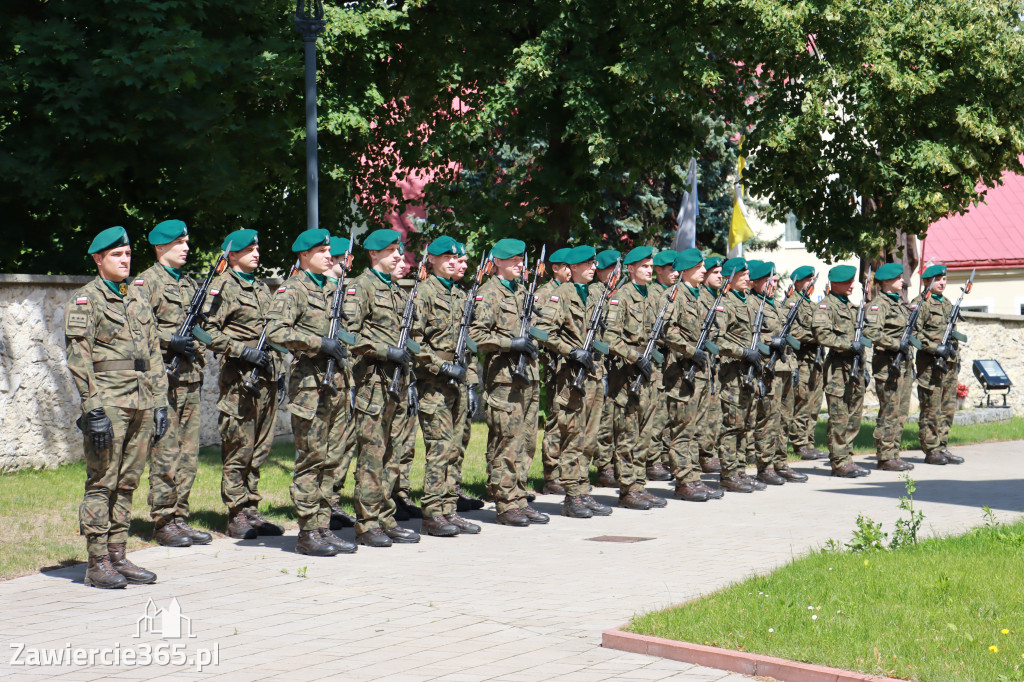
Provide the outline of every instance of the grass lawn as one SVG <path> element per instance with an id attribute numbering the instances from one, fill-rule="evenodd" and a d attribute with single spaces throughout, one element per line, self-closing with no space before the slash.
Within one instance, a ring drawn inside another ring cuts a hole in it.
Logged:
<path id="1" fill-rule="evenodd" d="M 0 580 L 41 570 L 86 561 L 85 545 L 78 533 L 78 507 L 81 502 L 86 466 L 81 462 L 51 470 L 27 471 L 0 476 L 0 559 Z M 190 500 L 193 526 L 221 533 L 227 524 L 226 509 L 220 499 L 220 447 L 207 447 L 200 452 L 200 466 Z M 290 441 L 277 443 L 262 472 L 260 490 L 264 497 L 260 510 L 268 517 L 289 528 L 297 526 L 288 490 L 293 466 L 294 450 Z M 1024 439 L 1024 418 L 1015 418 L 1009 422 L 952 428 L 950 445 L 971 442 Z M 484 457 L 487 430 L 485 424 L 474 424 L 464 468 L 464 487 L 478 496 L 484 494 L 486 477 Z M 136 493 L 129 550 L 149 545 L 152 528 L 146 504 L 149 474 L 145 474 Z M 414 498 L 421 494 L 423 475 L 423 442 L 418 436 L 411 478 Z M 857 451 L 872 450 L 872 424 L 864 424 L 856 441 Z M 539 447 L 530 472 L 531 485 L 538 489 L 543 481 Z M 903 448 L 917 448 L 917 425 L 909 424 L 904 439 Z M 353 484 L 350 474 L 341 503 L 351 512 Z M 824 423 L 819 423 L 816 438 L 818 447 L 824 448 Z"/>
<path id="2" fill-rule="evenodd" d="M 728 648 L 876 674 L 929 682 L 1020 682 L 1024 674 L 1024 521 L 1010 525 L 985 525 L 962 536 L 932 540 L 894 551 L 828 553 L 821 551 L 787 565 L 768 576 L 752 578 L 714 594 L 676 608 L 635 618 L 629 628 L 631 632 Z"/>
<path id="3" fill-rule="evenodd" d="M 951 429 L 949 439 L 949 447 L 974 443 L 1014 440 L 1024 439 L 1024 418 L 1014 417 L 1007 421 L 958 426 L 954 425 Z M 873 431 L 875 427 L 874 422 L 863 422 L 859 434 L 855 437 L 853 446 L 855 452 L 874 452 Z M 911 422 L 906 425 L 901 441 L 901 450 L 913 450 L 920 449 L 919 434 L 918 422 Z M 827 451 L 826 442 L 827 421 L 818 421 L 815 430 L 816 447 Z"/>

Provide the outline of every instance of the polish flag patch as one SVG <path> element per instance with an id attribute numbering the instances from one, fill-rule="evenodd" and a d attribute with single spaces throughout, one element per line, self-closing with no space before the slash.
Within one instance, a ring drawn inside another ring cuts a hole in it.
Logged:
<path id="1" fill-rule="evenodd" d="M 791 302 L 790 304 L 789 302 L 789 307 L 791 307 L 791 308 L 796 306 L 796 302 Z"/>
<path id="2" fill-rule="evenodd" d="M 277 291 L 277 293 L 285 292 L 286 288 L 285 286 L 281 286 Z"/>
<path id="3" fill-rule="evenodd" d="M 557 296 L 551 296 L 549 300 L 552 302 L 557 302 L 559 301 L 559 297 Z"/>
<path id="4" fill-rule="evenodd" d="M 134 286 L 143 286 L 144 284 L 144 279 L 137 279 L 133 281 Z"/>
<path id="5" fill-rule="evenodd" d="M 918 307 L 918 305 L 914 304 L 915 305 L 911 305 L 910 308 L 912 310 L 916 310 Z"/>
<path id="6" fill-rule="evenodd" d="M 870 310 L 875 311 L 876 311 L 880 308 L 876 305 L 870 307 Z"/>
<path id="7" fill-rule="evenodd" d="M 211 296 L 215 296 L 219 295 L 220 291 L 219 289 L 211 289 L 209 293 L 210 293 Z"/>
<path id="8" fill-rule="evenodd" d="M 483 297 L 484 296 L 476 296 L 475 299 L 477 301 L 482 301 Z"/>
<path id="9" fill-rule="evenodd" d="M 827 307 L 828 306 L 824 304 L 820 304 L 819 307 L 819 309 L 826 309 Z"/>
<path id="10" fill-rule="evenodd" d="M 619 301 L 614 299 L 612 299 L 609 301 L 610 305 L 619 305 Z"/>
<path id="11" fill-rule="evenodd" d="M 351 288 L 346 291 L 346 295 L 354 295 L 356 294 L 356 290 L 355 288 Z"/>
<path id="12" fill-rule="evenodd" d="M 722 306 L 717 306 L 716 309 L 717 312 L 724 312 L 725 310 L 726 309 Z"/>
<path id="13" fill-rule="evenodd" d="M 77 298 L 76 299 L 76 304 L 79 305 L 83 305 L 88 304 L 89 299 L 87 298 L 89 297 L 79 297 Z"/>
<path id="14" fill-rule="evenodd" d="M 539 297 L 535 295 L 534 297 L 534 301 L 537 302 L 539 299 Z"/>

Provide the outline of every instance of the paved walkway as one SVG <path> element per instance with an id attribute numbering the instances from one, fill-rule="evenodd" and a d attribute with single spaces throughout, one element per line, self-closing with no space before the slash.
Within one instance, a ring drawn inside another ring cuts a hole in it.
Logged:
<path id="1" fill-rule="evenodd" d="M 862 480 L 832 479 L 821 462 L 795 465 L 810 474 L 810 482 L 701 504 L 670 501 L 668 509 L 637 512 L 618 510 L 607 519 L 573 520 L 554 515 L 549 526 L 516 529 L 495 525 L 492 511 L 471 514 L 485 526 L 479 537 L 425 538 L 419 545 L 399 545 L 387 550 L 360 549 L 356 555 L 319 559 L 293 554 L 295 534 L 265 542 L 220 539 L 205 547 L 180 550 L 153 548 L 131 554 L 134 561 L 159 573 L 159 583 L 110 592 L 82 587 L 83 565 L 0 583 L 0 641 L 26 644 L 18 659 L 32 661 L 32 650 L 75 653 L 89 649 L 115 649 L 104 659 L 174 645 L 189 655 L 217 648 L 218 663 L 198 672 L 186 666 L 79 665 L 12 667 L 13 648 L 0 656 L 0 677 L 71 680 L 116 679 L 309 680 L 327 679 L 448 680 L 678 680 L 736 682 L 748 679 L 735 674 L 600 648 L 600 631 L 627 622 L 631 615 L 675 604 L 784 563 L 831 539 L 848 540 L 858 511 L 892 527 L 903 486 L 895 474 L 876 472 Z M 1020 472 L 1024 441 L 957 448 L 968 462 L 958 467 L 922 466 L 920 452 L 910 453 L 927 532 L 949 533 L 980 524 L 986 503 L 1005 521 L 1024 513 L 1024 487 Z M 148 598 L 159 608 L 170 608 L 174 597 L 188 621 L 182 639 L 176 639 L 167 616 L 145 621 Z M 650 538 L 633 544 L 591 541 L 601 535 Z M 540 497 L 536 507 L 556 514 L 557 498 Z M 670 496 L 668 484 L 652 484 L 657 493 Z M 598 490 L 598 499 L 614 502 L 607 490 Z"/>

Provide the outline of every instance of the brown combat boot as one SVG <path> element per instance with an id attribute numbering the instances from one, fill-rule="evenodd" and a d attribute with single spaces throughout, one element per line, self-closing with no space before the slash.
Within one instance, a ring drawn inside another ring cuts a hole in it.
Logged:
<path id="1" fill-rule="evenodd" d="M 190 547 L 193 543 L 191 538 L 175 524 L 173 519 L 154 527 L 153 539 L 163 546 L 168 547 Z"/>
<path id="2" fill-rule="evenodd" d="M 344 553 L 348 554 L 356 552 L 358 546 L 354 543 L 350 542 L 335 535 L 327 528 L 319 528 L 318 531 L 321 541 L 332 546 L 338 550 L 338 553 Z"/>
<path id="3" fill-rule="evenodd" d="M 857 478 L 866 476 L 870 474 L 870 471 L 854 463 L 851 462 L 834 468 L 831 475 L 836 477 L 853 478 Z"/>
<path id="4" fill-rule="evenodd" d="M 776 474 L 790 482 L 805 482 L 809 479 L 807 475 L 796 471 L 787 466 L 783 466 L 783 467 L 776 469 Z"/>
<path id="5" fill-rule="evenodd" d="M 256 507 L 250 507 L 243 510 L 249 521 L 250 525 L 257 531 L 258 535 L 267 536 L 282 536 L 284 532 L 283 528 L 271 522 L 261 515 Z"/>
<path id="6" fill-rule="evenodd" d="M 615 475 L 614 468 L 609 466 L 601 469 L 598 474 L 595 485 L 598 487 L 604 487 L 617 488 L 618 484 Z"/>
<path id="7" fill-rule="evenodd" d="M 453 537 L 459 535 L 460 531 L 458 527 L 448 521 L 444 515 L 440 514 L 432 516 L 425 516 L 422 522 L 421 531 L 429 535 L 439 537 Z"/>
<path id="8" fill-rule="evenodd" d="M 688 501 L 704 502 L 711 498 L 710 490 L 700 482 L 698 481 L 679 484 L 675 486 L 674 497 L 677 499 Z"/>
<path id="9" fill-rule="evenodd" d="M 324 541 L 320 536 L 318 529 L 311 530 L 300 530 L 298 536 L 295 549 L 297 553 L 312 556 L 324 557 L 337 555 L 340 550 L 331 544 Z"/>
<path id="10" fill-rule="evenodd" d="M 814 460 L 821 459 L 827 456 L 827 453 L 809 446 L 802 446 L 796 450 L 796 454 L 803 460 Z"/>
<path id="11" fill-rule="evenodd" d="M 594 515 L 590 508 L 584 503 L 582 496 L 569 496 L 567 495 L 563 501 L 562 510 L 563 515 L 572 518 L 592 518 Z"/>
<path id="12" fill-rule="evenodd" d="M 914 465 L 898 457 L 893 459 L 878 462 L 877 469 L 885 471 L 900 472 L 912 470 Z"/>
<path id="13" fill-rule="evenodd" d="M 457 512 L 452 514 L 446 514 L 445 516 L 450 523 L 458 528 L 461 534 L 479 534 L 481 531 L 481 527 L 477 524 L 473 523 L 461 516 Z"/>
<path id="14" fill-rule="evenodd" d="M 715 457 L 702 458 L 700 460 L 700 466 L 703 473 L 721 473 L 721 460 Z"/>
<path id="15" fill-rule="evenodd" d="M 456 491 L 458 496 L 456 508 L 456 512 L 469 511 L 481 510 L 485 505 L 484 501 L 465 491 L 461 488 L 461 484 L 456 484 Z"/>
<path id="16" fill-rule="evenodd" d="M 754 491 L 754 487 L 748 483 L 742 478 L 738 476 L 732 476 L 728 477 L 722 477 L 720 481 L 720 488 L 725 491 L 741 493 L 751 493 Z"/>
<path id="17" fill-rule="evenodd" d="M 525 515 L 521 509 L 516 508 L 512 508 L 504 512 L 497 514 L 496 520 L 499 524 L 516 527 L 525 527 L 530 525 L 530 519 Z"/>
<path id="18" fill-rule="evenodd" d="M 342 509 L 337 501 L 330 501 L 331 514 L 329 530 L 338 530 L 345 527 L 354 527 L 356 519 Z"/>
<path id="19" fill-rule="evenodd" d="M 531 524 L 546 524 L 550 521 L 550 517 L 546 514 L 528 505 L 525 507 L 520 509 L 521 514 L 527 518 Z"/>
<path id="20" fill-rule="evenodd" d="M 189 537 L 193 545 L 202 545 L 209 544 L 212 540 L 212 534 L 191 527 L 184 519 L 176 519 L 174 523 L 180 531 Z"/>
<path id="21" fill-rule="evenodd" d="M 724 497 L 724 493 L 720 488 L 707 486 L 703 481 L 699 481 L 695 484 L 697 488 L 707 493 L 709 499 L 720 499 Z"/>
<path id="22" fill-rule="evenodd" d="M 769 485 L 780 486 L 785 484 L 786 479 L 781 476 L 770 466 L 763 466 L 758 468 L 757 479 L 763 483 Z"/>
<path id="23" fill-rule="evenodd" d="M 641 489 L 639 493 L 641 497 L 650 503 L 652 508 L 663 508 L 667 507 L 667 502 L 664 498 L 655 495 L 645 489 Z"/>
<path id="24" fill-rule="evenodd" d="M 542 494 L 551 495 L 565 495 L 565 488 L 556 480 L 547 480 L 545 483 L 541 491 Z"/>
<path id="25" fill-rule="evenodd" d="M 940 449 L 941 454 L 946 457 L 948 464 L 961 464 L 965 461 L 964 458 L 959 456 L 952 453 L 945 447 Z"/>
<path id="26" fill-rule="evenodd" d="M 248 517 L 243 510 L 238 510 L 230 516 L 227 528 L 227 533 L 231 538 L 238 539 L 256 539 L 258 536 L 258 532 L 251 524 Z"/>
<path id="27" fill-rule="evenodd" d="M 126 553 L 126 547 L 125 543 L 113 543 L 108 545 L 108 554 L 111 564 L 115 571 L 124 576 L 129 583 L 136 584 L 149 584 L 155 582 L 157 578 L 156 574 L 136 565 L 127 558 Z"/>
<path id="28" fill-rule="evenodd" d="M 618 506 L 628 509 L 645 511 L 651 509 L 651 503 L 640 495 L 638 491 L 630 491 L 620 496 Z"/>
<path id="29" fill-rule="evenodd" d="M 646 473 L 648 481 L 669 481 L 672 477 L 670 472 L 669 472 L 660 461 L 646 468 Z"/>
<path id="30" fill-rule="evenodd" d="M 108 555 L 89 557 L 87 569 L 84 580 L 84 585 L 105 589 L 117 589 L 126 587 L 128 583 L 127 579 L 113 568 Z"/>
<path id="31" fill-rule="evenodd" d="M 941 450 L 937 450 L 925 454 L 924 462 L 927 464 L 940 465 L 947 465 L 949 462 L 947 458 L 942 454 Z"/>

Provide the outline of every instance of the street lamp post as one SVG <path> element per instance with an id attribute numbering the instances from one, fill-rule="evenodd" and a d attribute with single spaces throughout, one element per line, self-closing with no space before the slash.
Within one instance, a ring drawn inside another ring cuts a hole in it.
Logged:
<path id="1" fill-rule="evenodd" d="M 307 215 L 307 229 L 318 228 L 318 150 L 317 127 L 316 38 L 325 30 L 326 24 L 322 0 L 297 0 L 297 7 L 295 17 L 296 30 L 300 33 L 304 42 L 305 66 L 306 139 Z"/>

